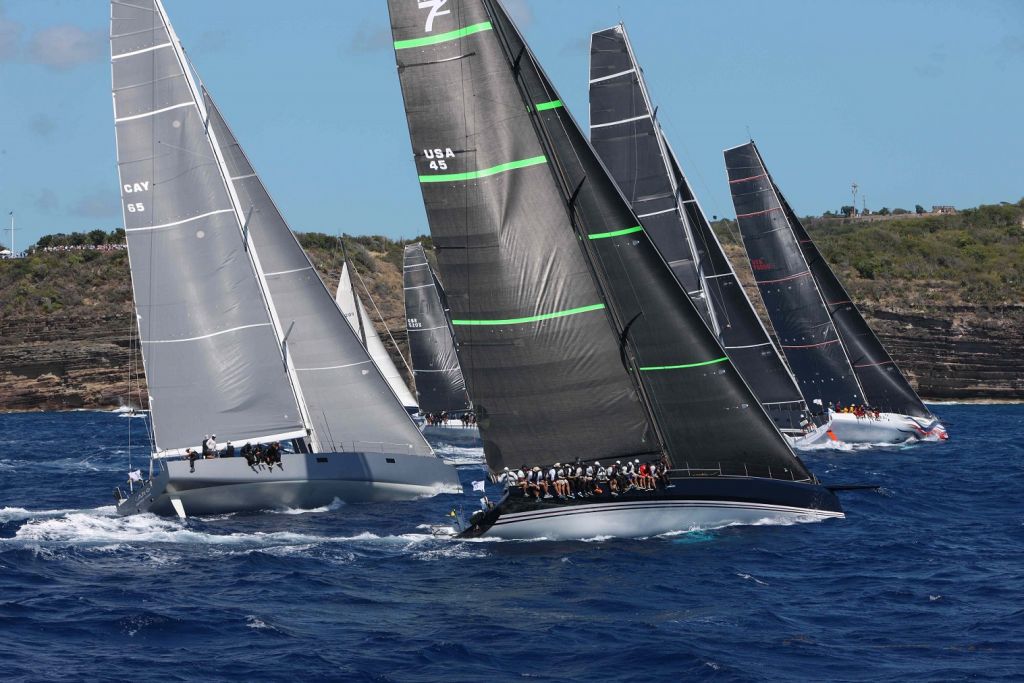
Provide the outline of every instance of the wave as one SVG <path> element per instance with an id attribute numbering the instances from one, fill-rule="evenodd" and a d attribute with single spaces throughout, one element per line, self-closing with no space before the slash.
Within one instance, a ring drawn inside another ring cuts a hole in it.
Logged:
<path id="1" fill-rule="evenodd" d="M 77 509 L 34 510 L 18 507 L 4 507 L 0 509 L 0 523 L 4 523 L 29 520 L 31 519 L 57 517 L 70 513 L 79 512 Z"/>

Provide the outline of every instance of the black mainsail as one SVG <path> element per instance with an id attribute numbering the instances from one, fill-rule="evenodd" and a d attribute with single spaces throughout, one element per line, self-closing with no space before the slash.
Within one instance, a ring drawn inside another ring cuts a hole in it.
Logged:
<path id="1" fill-rule="evenodd" d="M 754 145 L 750 143 L 724 151 L 729 181 L 743 243 L 760 293 L 782 349 L 808 403 L 818 400 L 824 406 L 862 404 L 866 399 L 832 319 L 790 224 L 780 196 L 770 178 Z"/>
<path id="2" fill-rule="evenodd" d="M 781 208 L 780 213 L 789 227 L 811 274 L 865 397 L 865 401 L 874 407 L 889 412 L 925 418 L 933 417 L 899 369 L 859 311 L 844 287 L 823 257 L 765 167 L 761 154 L 754 142 L 740 147 L 747 158 L 756 157 L 756 168 L 763 172 L 764 178 Z"/>
<path id="3" fill-rule="evenodd" d="M 809 480 L 812 476 L 795 457 L 736 370 L 644 230 L 500 4 L 491 0 L 465 0 L 427 5 L 389 0 L 395 49 L 416 164 L 431 231 L 446 284 L 467 382 L 475 403 L 488 464 L 493 472 L 507 465 L 548 463 L 570 454 L 590 457 L 665 453 L 676 466 L 707 467 L 767 476 L 771 471 Z"/>
<path id="4" fill-rule="evenodd" d="M 719 338 L 727 354 L 775 424 L 784 432 L 801 433 L 809 422 L 809 411 L 799 390 L 744 291 L 706 217 L 656 117 L 643 76 L 624 27 L 620 24 L 592 34 L 590 72 L 591 142 L 679 281 Z"/>
<path id="5" fill-rule="evenodd" d="M 411 244 L 404 248 L 403 275 L 407 329 L 417 396 L 420 408 L 425 413 L 460 413 L 472 409 L 456 348 L 443 289 L 428 261 L 421 244 Z"/>

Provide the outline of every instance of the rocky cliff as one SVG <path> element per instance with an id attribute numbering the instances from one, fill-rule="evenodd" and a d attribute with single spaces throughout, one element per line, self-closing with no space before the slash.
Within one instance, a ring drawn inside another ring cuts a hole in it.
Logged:
<path id="1" fill-rule="evenodd" d="M 1024 400 L 1024 274 L 1024 206 L 1013 205 L 993 229 L 991 216 L 964 215 L 912 221 L 891 221 L 873 226 L 855 221 L 810 222 L 807 226 L 829 260 L 834 264 L 860 308 L 922 396 L 934 399 Z M 146 402 L 133 339 L 131 293 L 126 254 L 122 251 L 70 250 L 35 254 L 22 260 L 0 261 L 0 410 L 103 408 Z M 405 338 L 401 272 L 402 243 L 379 237 L 347 238 L 348 254 L 362 278 L 355 286 L 362 295 L 364 282 L 404 354 Z M 333 293 L 342 260 L 335 238 L 313 233 L 302 236 L 303 243 Z M 716 226 L 755 303 L 760 304 L 733 227 L 723 221 Z M 385 339 L 400 369 L 404 367 L 391 343 Z"/>

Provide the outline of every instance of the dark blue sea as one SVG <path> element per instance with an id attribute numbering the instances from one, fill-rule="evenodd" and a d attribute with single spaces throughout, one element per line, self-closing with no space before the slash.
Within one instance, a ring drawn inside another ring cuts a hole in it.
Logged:
<path id="1" fill-rule="evenodd" d="M 882 491 L 843 494 L 848 519 L 788 526 L 739 527 L 640 540 L 573 542 L 470 542 L 432 537 L 425 525 L 440 523 L 454 504 L 472 508 L 477 496 L 444 496 L 402 504 L 339 505 L 316 511 L 283 511 L 189 519 L 114 516 L 112 487 L 126 478 L 130 425 L 135 464 L 145 463 L 144 420 L 100 412 L 0 415 L 0 681 L 65 680 L 495 681 L 806 680 L 1021 680 L 1024 669 L 1024 406 L 935 405 L 952 435 L 950 442 L 889 449 L 814 452 L 804 457 L 824 482 L 879 482 Z M 484 478 L 479 452 L 445 450 L 460 461 L 463 482 Z"/>

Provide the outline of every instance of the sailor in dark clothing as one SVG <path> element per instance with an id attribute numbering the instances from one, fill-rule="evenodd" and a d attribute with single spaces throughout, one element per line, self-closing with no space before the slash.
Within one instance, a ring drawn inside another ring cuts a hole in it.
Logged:
<path id="1" fill-rule="evenodd" d="M 268 448 L 266 456 L 268 466 L 272 468 L 274 464 L 281 466 L 281 461 L 280 446 L 278 442 L 274 442 Z"/>
<path id="2" fill-rule="evenodd" d="M 209 457 L 210 453 L 210 450 L 208 446 L 208 442 L 210 437 L 208 434 L 204 435 L 201 446 L 202 450 L 202 457 L 205 458 Z"/>
<path id="3" fill-rule="evenodd" d="M 193 473 L 195 472 L 195 460 L 199 457 L 193 449 L 189 448 L 186 451 L 185 456 L 190 463 L 190 472 Z"/>
<path id="4" fill-rule="evenodd" d="M 241 450 L 241 454 L 245 459 L 248 465 L 252 468 L 256 463 L 256 459 L 254 453 L 253 448 L 249 442 L 246 442 Z"/>
<path id="5" fill-rule="evenodd" d="M 265 447 L 261 444 L 257 444 L 255 448 L 253 453 L 256 464 L 260 464 L 265 463 Z"/>
<path id="6" fill-rule="evenodd" d="M 223 457 L 234 457 L 235 453 L 234 445 L 230 441 L 226 441 L 226 446 L 225 453 Z"/>

